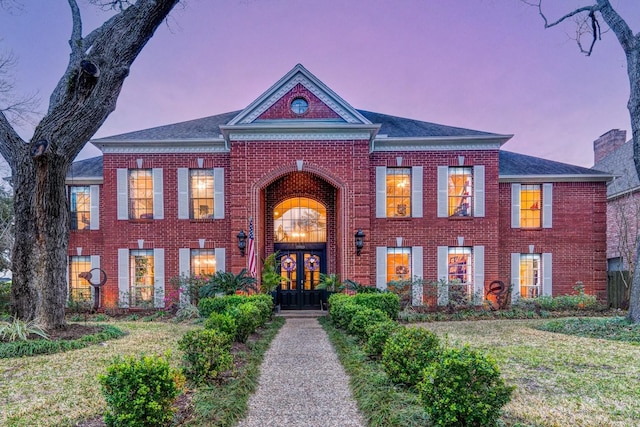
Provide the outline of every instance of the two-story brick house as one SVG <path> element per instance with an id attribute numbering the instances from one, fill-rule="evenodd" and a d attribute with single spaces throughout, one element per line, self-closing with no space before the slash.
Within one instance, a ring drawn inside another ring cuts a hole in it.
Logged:
<path id="1" fill-rule="evenodd" d="M 391 280 L 414 278 L 461 282 L 475 295 L 485 295 L 487 284 L 495 279 L 514 284 L 513 297 L 571 293 L 576 281 L 582 281 L 587 291 L 603 297 L 606 286 L 606 183 L 610 177 L 606 173 L 500 150 L 510 136 L 446 126 L 355 109 L 299 64 L 243 110 L 91 141 L 102 150 L 104 156 L 75 162 L 68 176 L 72 229 L 69 250 L 69 278 L 72 297 L 89 296 L 89 284 L 77 275 L 92 268 L 102 268 L 109 278 L 102 293 L 100 306 L 164 306 L 163 297 L 176 291 L 169 279 L 182 275 L 241 270 L 249 265 L 249 251 L 240 251 L 238 234 L 248 234 L 251 221 L 258 260 L 279 250 L 282 275 L 291 280 L 283 283 L 278 295 L 284 308 L 311 308 L 320 306 L 316 286 L 320 272 L 337 273 L 342 277 L 384 289 Z M 357 232 L 364 235 L 362 249 L 356 248 Z M 437 298 L 444 305 L 448 296 L 443 288 Z M 424 298 L 418 291 L 412 301 L 419 305 Z"/>

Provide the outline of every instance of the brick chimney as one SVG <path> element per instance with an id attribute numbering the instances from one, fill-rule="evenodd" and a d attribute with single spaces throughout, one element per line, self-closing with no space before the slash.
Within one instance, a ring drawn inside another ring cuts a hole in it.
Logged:
<path id="1" fill-rule="evenodd" d="M 599 137 L 598 139 L 594 141 L 594 160 L 596 164 L 606 156 L 621 146 L 626 143 L 626 130 L 612 129 Z"/>

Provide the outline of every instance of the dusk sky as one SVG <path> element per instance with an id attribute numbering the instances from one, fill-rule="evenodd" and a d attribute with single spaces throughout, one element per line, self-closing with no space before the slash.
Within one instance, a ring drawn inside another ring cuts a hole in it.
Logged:
<path id="1" fill-rule="evenodd" d="M 584 166 L 593 166 L 593 140 L 612 128 L 625 129 L 631 138 L 628 104 L 629 86 L 624 55 L 613 33 L 605 32 L 590 58 L 581 54 L 571 36 L 576 31 L 571 22 L 546 31 L 536 9 L 515 0 L 188 0 L 174 10 L 166 25 L 161 26 L 135 62 L 118 101 L 117 109 L 94 137 L 103 137 L 243 109 L 298 63 L 300 63 L 355 108 L 454 126 L 515 136 L 502 149 Z M 30 1 L 20 0 L 23 10 L 0 11 L 0 52 L 12 51 L 19 61 L 14 70 L 17 91 L 25 93 L 39 92 L 42 111 L 46 111 L 49 96 L 68 62 L 71 21 L 67 0 Z M 613 5 L 636 33 L 640 30 L 640 0 L 611 0 Z M 548 0 L 548 15 L 553 19 L 592 0 Z M 85 34 L 109 16 L 82 0 Z M 82 157 L 100 154 L 96 148 L 83 150 Z M 20 129 L 21 136 L 29 138 L 33 129 Z"/>

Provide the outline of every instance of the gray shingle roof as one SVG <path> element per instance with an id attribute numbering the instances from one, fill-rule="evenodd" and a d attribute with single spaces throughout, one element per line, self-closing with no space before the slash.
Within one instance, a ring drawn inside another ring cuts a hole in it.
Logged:
<path id="1" fill-rule="evenodd" d="M 90 178 L 102 178 L 103 174 L 103 160 L 102 156 L 99 156 L 91 158 L 77 161 L 73 162 L 67 174 L 67 179 Z"/>
<path id="2" fill-rule="evenodd" d="M 607 172 L 615 176 L 615 179 L 608 184 L 607 191 L 607 196 L 610 197 L 638 189 L 640 184 L 633 160 L 633 140 L 630 140 L 610 153 L 595 164 L 594 168 Z"/>
<path id="3" fill-rule="evenodd" d="M 512 176 L 523 175 L 589 175 L 593 176 L 606 175 L 606 172 L 601 171 L 549 160 L 508 151 L 500 150 L 499 165 L 499 173 L 501 176 L 506 175 Z"/>
<path id="4" fill-rule="evenodd" d="M 97 143 L 113 141 L 139 141 L 143 140 L 158 141 L 217 138 L 220 133 L 219 126 L 227 123 L 241 111 L 235 111 L 222 114 L 133 132 L 93 140 Z M 443 125 L 361 110 L 356 110 L 374 124 L 381 124 L 379 134 L 385 134 L 389 137 L 428 137 L 451 136 L 471 136 L 496 135 L 491 133 Z"/>

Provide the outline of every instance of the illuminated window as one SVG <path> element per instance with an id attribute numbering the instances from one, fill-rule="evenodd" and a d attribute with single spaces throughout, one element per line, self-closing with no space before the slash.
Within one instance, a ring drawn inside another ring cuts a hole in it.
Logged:
<path id="1" fill-rule="evenodd" d="M 464 216 L 462 217 L 472 216 L 472 210 L 473 180 L 471 167 L 450 167 L 448 170 L 448 212 L 449 216 Z"/>
<path id="2" fill-rule="evenodd" d="M 387 271 L 386 275 L 387 279 L 387 283 L 391 281 L 412 280 L 411 263 L 411 248 L 399 248 L 389 247 L 387 250 Z"/>
<path id="3" fill-rule="evenodd" d="M 273 211 L 274 223 L 274 238 L 275 242 L 326 242 L 326 207 L 317 201 L 307 198 L 300 197 L 288 199 L 278 204 Z"/>
<path id="4" fill-rule="evenodd" d="M 534 298 L 540 295 L 541 283 L 541 254 L 520 254 L 520 295 L 525 298 Z"/>
<path id="5" fill-rule="evenodd" d="M 90 225 L 90 187 L 86 186 L 71 186 L 69 189 L 70 223 L 70 230 L 78 230 L 89 229 Z"/>
<path id="6" fill-rule="evenodd" d="M 448 250 L 448 280 L 451 282 L 455 281 L 462 284 L 470 284 L 472 276 L 471 269 L 471 247 L 450 247 Z"/>
<path id="7" fill-rule="evenodd" d="M 153 219 L 153 178 L 151 169 L 133 169 L 129 171 L 129 219 Z"/>
<path id="8" fill-rule="evenodd" d="M 154 261 L 153 250 L 131 250 L 130 253 L 130 307 L 153 307 L 154 289 Z"/>
<path id="9" fill-rule="evenodd" d="M 541 197 L 542 192 L 541 189 L 541 185 L 522 185 L 520 192 L 520 226 L 523 228 L 537 228 L 541 227 L 541 207 L 542 202 Z"/>
<path id="10" fill-rule="evenodd" d="M 80 276 L 81 273 L 89 272 L 91 268 L 90 256 L 71 256 L 69 262 L 69 301 L 74 302 L 91 301 L 91 286 L 89 282 Z"/>
<path id="11" fill-rule="evenodd" d="M 387 168 L 386 181 L 386 213 L 387 217 L 406 217 L 411 216 L 411 168 Z"/>
<path id="12" fill-rule="evenodd" d="M 215 249 L 191 249 L 191 270 L 192 274 L 199 275 L 212 275 L 216 273 L 216 268 Z"/>
<path id="13" fill-rule="evenodd" d="M 214 173 L 212 169 L 192 169 L 189 171 L 190 177 L 190 219 L 206 219 L 213 218 L 214 210 Z"/>

